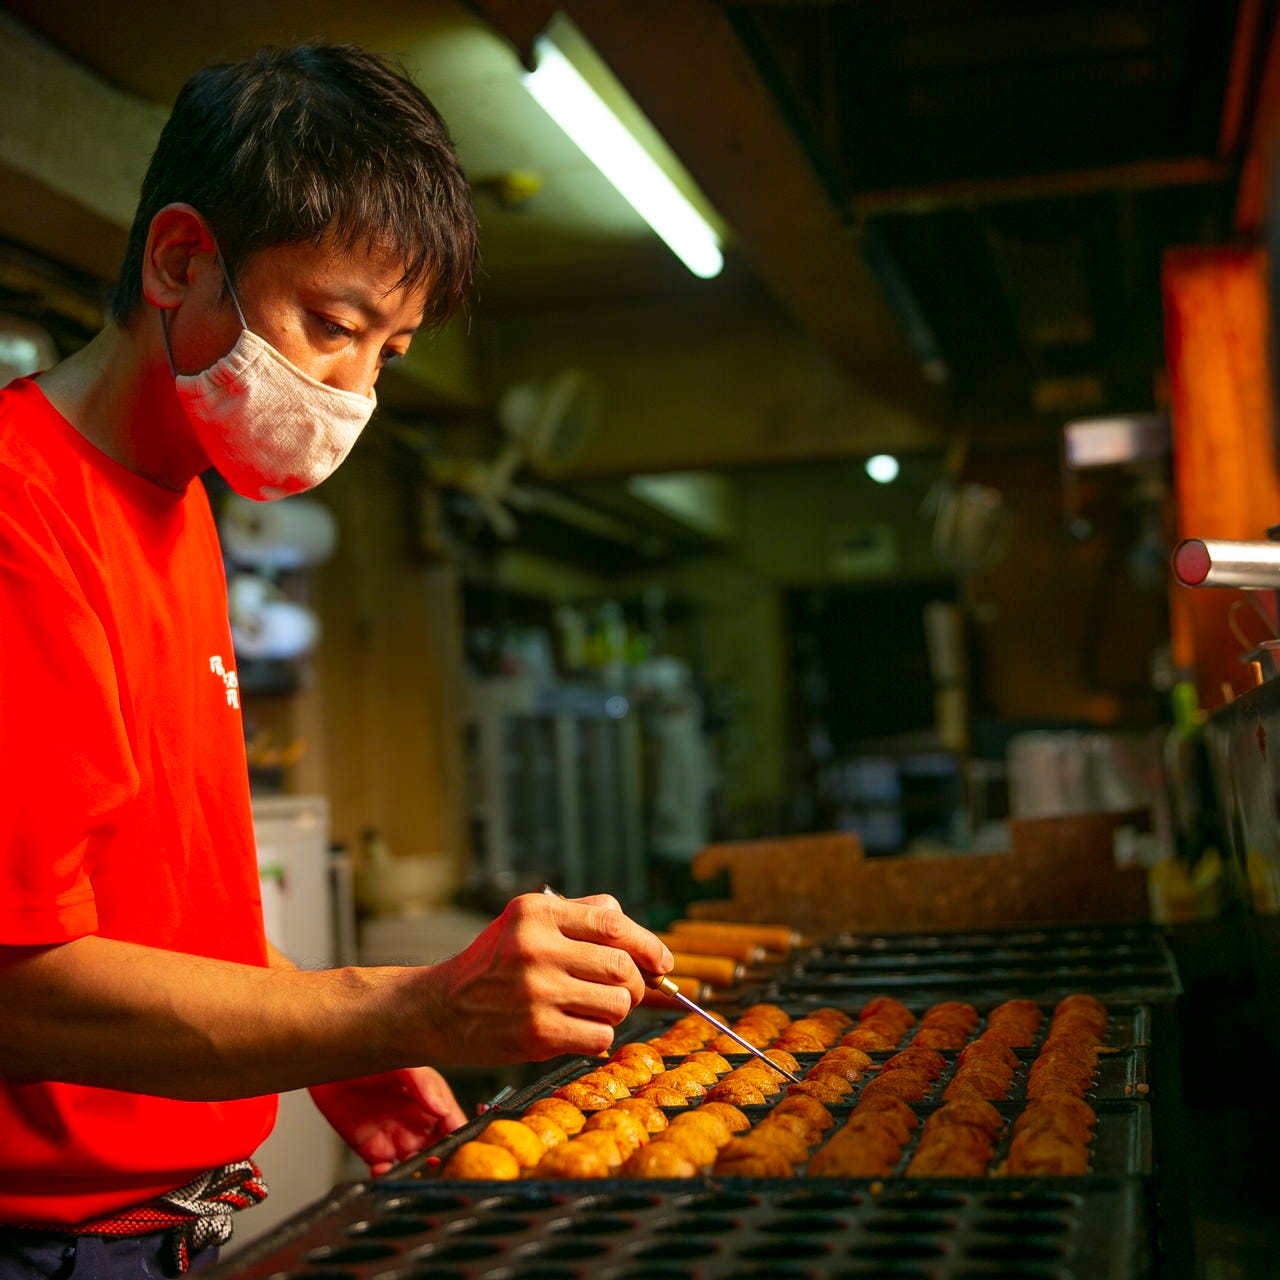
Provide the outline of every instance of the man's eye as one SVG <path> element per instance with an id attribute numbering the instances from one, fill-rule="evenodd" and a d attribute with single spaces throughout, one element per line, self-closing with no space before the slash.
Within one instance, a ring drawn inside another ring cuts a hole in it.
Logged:
<path id="1" fill-rule="evenodd" d="M 322 331 L 330 338 L 337 339 L 350 338 L 354 332 L 342 325 L 321 316 L 315 316 Z"/>
<path id="2" fill-rule="evenodd" d="M 405 353 L 393 350 L 384 349 L 380 356 L 380 366 L 385 367 L 390 364 L 403 359 Z"/>

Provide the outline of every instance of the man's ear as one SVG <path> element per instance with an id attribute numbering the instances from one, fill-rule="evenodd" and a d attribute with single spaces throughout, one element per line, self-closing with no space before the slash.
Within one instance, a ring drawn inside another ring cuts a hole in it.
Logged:
<path id="1" fill-rule="evenodd" d="M 141 293 L 148 303 L 162 309 L 171 309 L 178 306 L 207 272 L 212 271 L 222 278 L 216 259 L 217 245 L 205 221 L 193 207 L 185 204 L 170 204 L 159 210 L 151 220 L 142 262 Z"/>

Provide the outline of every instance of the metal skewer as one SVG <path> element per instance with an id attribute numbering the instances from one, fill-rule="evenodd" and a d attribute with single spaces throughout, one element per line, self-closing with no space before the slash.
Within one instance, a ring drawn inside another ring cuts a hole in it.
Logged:
<path id="1" fill-rule="evenodd" d="M 665 976 L 657 975 L 646 975 L 646 981 L 648 985 L 675 1000 L 705 1020 L 719 1031 L 739 1044 L 748 1052 L 767 1064 L 771 1069 L 780 1073 L 793 1083 L 800 1083 L 800 1079 L 769 1058 L 764 1051 L 751 1044 L 698 1004 L 681 993 L 675 983 Z"/>
<path id="2" fill-rule="evenodd" d="M 764 1051 L 751 1044 L 694 1001 L 681 993 L 676 985 L 668 976 L 654 974 L 644 974 L 646 984 L 679 1003 L 740 1045 L 746 1052 L 754 1056 L 793 1083 L 800 1083 L 800 1079 L 769 1058 Z M 548 885 L 544 885 L 542 892 L 548 896 L 564 897 Z"/>

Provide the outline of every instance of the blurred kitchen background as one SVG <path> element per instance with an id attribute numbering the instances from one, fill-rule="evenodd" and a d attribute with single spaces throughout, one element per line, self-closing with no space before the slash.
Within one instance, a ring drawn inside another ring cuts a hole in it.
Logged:
<path id="1" fill-rule="evenodd" d="M 1280 79 L 1275 5 L 1258 0 L 1077 0 L 1073 3 L 738 0 L 564 6 L 453 0 L 220 4 L 217 21 L 185 2 L 16 0 L 0 16 L 0 357 L 11 374 L 48 366 L 98 329 L 144 167 L 175 91 L 193 69 L 271 42 L 352 40 L 400 56 L 446 117 L 475 190 L 484 266 L 470 311 L 385 372 L 375 419 L 344 467 L 311 496 L 257 508 L 212 486 L 224 536 L 270 933 L 302 963 L 429 961 L 460 949 L 511 894 L 550 883 L 567 895 L 607 891 L 655 927 L 724 886 L 692 877 L 691 857 L 707 844 L 837 830 L 858 836 L 866 857 L 965 856 L 1009 848 L 1009 819 L 1142 811 L 1116 846 L 1123 861 L 1150 867 L 1157 918 L 1219 914 L 1230 894 L 1275 910 L 1277 865 L 1262 858 L 1231 881 L 1195 738 L 1201 715 L 1256 683 L 1244 654 L 1275 635 L 1271 612 L 1172 586 L 1167 557 L 1178 534 L 1260 538 L 1280 511 L 1271 447 L 1262 226 Z M 526 72 L 548 60 L 545 30 L 708 219 L 714 259 L 688 269 L 533 97 Z"/>

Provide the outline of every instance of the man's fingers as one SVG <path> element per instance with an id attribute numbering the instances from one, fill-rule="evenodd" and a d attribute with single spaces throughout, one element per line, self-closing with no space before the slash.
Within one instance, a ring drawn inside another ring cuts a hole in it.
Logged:
<path id="1" fill-rule="evenodd" d="M 555 1020 L 549 1020 L 545 1046 L 538 1049 L 537 1058 L 541 1059 L 562 1054 L 579 1054 L 593 1057 L 608 1051 L 613 1045 L 613 1024 L 595 1017 L 577 1015 L 566 1007 Z"/>
<path id="2" fill-rule="evenodd" d="M 628 982 L 615 981 L 605 973 L 612 961 L 606 956 L 602 965 L 593 964 L 591 956 L 585 953 L 605 949 L 584 947 L 570 962 L 567 973 L 572 982 L 556 1002 L 558 1008 L 568 1014 L 616 1025 L 627 1016 L 643 997 L 645 987 L 635 967 L 624 953 L 617 953 L 631 969 L 632 977 Z"/>
<path id="3" fill-rule="evenodd" d="M 568 900 L 587 906 L 602 908 L 622 913 L 621 904 L 616 898 L 608 894 L 596 894 Z"/>
<path id="4" fill-rule="evenodd" d="M 642 928 L 619 911 L 607 907 L 587 906 L 564 902 L 557 904 L 561 908 L 560 927 L 565 936 L 578 940 L 625 951 L 644 974 L 668 973 L 674 964 L 670 951 L 654 934 Z"/>

